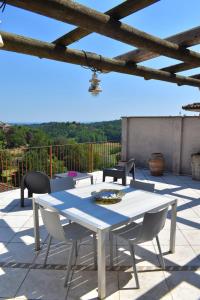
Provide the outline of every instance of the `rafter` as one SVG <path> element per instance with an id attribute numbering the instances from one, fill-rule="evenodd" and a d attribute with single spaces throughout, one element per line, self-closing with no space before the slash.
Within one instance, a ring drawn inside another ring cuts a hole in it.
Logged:
<path id="1" fill-rule="evenodd" d="M 200 74 L 196 74 L 196 75 L 189 76 L 189 78 L 200 79 Z"/>
<path id="2" fill-rule="evenodd" d="M 150 5 L 159 1 L 161 0 L 126 0 L 126 1 L 115 7 L 105 12 L 105 14 L 111 17 L 116 20 L 119 20 Z M 78 27 L 73 30 L 53 41 L 53 43 L 67 46 L 87 36 L 93 32 L 84 29 L 80 27 Z"/>
<path id="3" fill-rule="evenodd" d="M 39 0 L 6 0 L 7 3 L 18 7 L 44 15 L 58 20 L 76 25 L 88 30 L 92 31 L 134 46 L 147 49 L 160 54 L 163 55 L 197 65 L 200 65 L 200 54 L 187 49 L 183 49 L 176 44 L 153 36 L 121 22 L 114 20 L 109 16 L 70 0 L 47 0 L 43 1 Z"/>
<path id="4" fill-rule="evenodd" d="M 200 26 L 199 26 L 183 32 L 182 32 L 172 36 L 166 38 L 165 40 L 168 41 L 178 44 L 179 46 L 187 48 L 196 45 L 200 43 Z M 123 54 L 119 55 L 114 58 L 119 59 L 135 62 L 137 63 L 155 58 L 159 56 L 159 54 L 145 49 L 136 49 Z"/>
<path id="5" fill-rule="evenodd" d="M 175 76 L 167 72 L 153 69 L 137 65 L 133 63 L 104 57 L 93 53 L 70 49 L 68 48 L 50 43 L 44 42 L 29 38 L 9 33 L 4 32 L 0 32 L 4 41 L 4 46 L 0 49 L 3 50 L 26 54 L 34 56 L 38 56 L 42 58 L 50 59 L 79 65 L 86 66 L 90 65 L 100 70 L 104 69 L 108 71 L 113 71 L 132 75 L 136 75 L 141 77 L 148 78 L 165 81 L 182 85 L 188 85 L 193 86 L 200 87 L 200 80 L 177 75 Z"/>
<path id="6" fill-rule="evenodd" d="M 178 63 L 180 64 L 176 64 L 166 67 L 165 67 L 160 70 L 166 71 L 171 73 L 175 73 L 184 71 L 189 70 L 194 68 L 198 68 L 200 65 L 198 67 L 198 65 L 183 63 Z"/>

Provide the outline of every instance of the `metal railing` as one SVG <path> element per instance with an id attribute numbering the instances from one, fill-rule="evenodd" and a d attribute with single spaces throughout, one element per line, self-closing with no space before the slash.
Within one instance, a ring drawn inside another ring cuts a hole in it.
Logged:
<path id="1" fill-rule="evenodd" d="M 73 170 L 83 172 L 91 172 L 115 165 L 120 158 L 121 148 L 120 143 L 114 142 L 99 142 L 97 143 L 91 143 L 59 145 L 53 145 L 40 147 L 24 148 L 10 149 L 0 150 L 0 192 L 12 189 L 20 186 L 22 176 L 28 171 L 35 170 L 45 172 L 51 178 L 57 173 L 67 172 L 69 170 Z"/>

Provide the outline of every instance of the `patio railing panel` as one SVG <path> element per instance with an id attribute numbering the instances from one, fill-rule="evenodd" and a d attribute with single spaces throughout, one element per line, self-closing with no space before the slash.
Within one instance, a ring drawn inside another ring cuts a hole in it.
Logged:
<path id="1" fill-rule="evenodd" d="M 62 173 L 71 170 L 82 172 L 92 172 L 96 170 L 101 170 L 106 167 L 114 166 L 120 158 L 121 152 L 121 144 L 117 142 L 98 142 L 94 143 L 78 143 L 62 145 L 54 145 L 39 147 L 34 147 L 30 148 L 26 147 L 14 149 L 6 149 L 0 150 L 0 192 L 1 192 L 20 187 L 21 179 L 28 171 L 35 170 L 44 172 L 51 178 L 57 173 Z"/>

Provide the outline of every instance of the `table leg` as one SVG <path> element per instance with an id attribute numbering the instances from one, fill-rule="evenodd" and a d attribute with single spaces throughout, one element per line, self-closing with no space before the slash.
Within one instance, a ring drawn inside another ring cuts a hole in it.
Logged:
<path id="1" fill-rule="evenodd" d="M 101 230 L 98 230 L 97 252 L 98 262 L 98 293 L 99 299 L 104 299 L 106 295 L 106 262 L 105 249 L 105 245 L 106 233 Z"/>
<path id="2" fill-rule="evenodd" d="M 169 251 L 172 253 L 176 252 L 175 251 L 175 246 L 176 230 L 176 224 L 177 208 L 177 199 L 174 204 L 172 204 L 171 216 L 171 220 L 170 235 L 170 247 Z"/>
<path id="3" fill-rule="evenodd" d="M 35 245 L 35 249 L 36 251 L 40 250 L 40 241 L 39 224 L 39 213 L 38 215 L 39 206 L 35 201 L 33 198 L 32 202 L 33 200 L 33 215 L 34 225 L 34 229 Z"/>

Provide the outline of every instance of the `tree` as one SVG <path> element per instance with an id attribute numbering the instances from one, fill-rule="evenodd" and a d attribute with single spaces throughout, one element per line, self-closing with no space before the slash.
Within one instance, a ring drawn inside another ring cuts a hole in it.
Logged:
<path id="1" fill-rule="evenodd" d="M 4 131 L 0 129 L 0 149 L 1 149 L 5 148 L 6 144 L 6 137 Z"/>
<path id="2" fill-rule="evenodd" d="M 18 126 L 14 127 L 14 125 L 6 134 L 7 147 L 9 148 L 13 148 L 23 146 L 25 146 L 27 142 L 26 139 L 26 129 L 22 126 Z"/>

